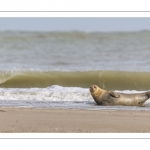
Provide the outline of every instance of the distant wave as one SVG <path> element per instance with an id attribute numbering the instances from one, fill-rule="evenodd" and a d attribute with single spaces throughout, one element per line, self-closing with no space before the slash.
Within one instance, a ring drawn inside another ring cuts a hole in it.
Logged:
<path id="1" fill-rule="evenodd" d="M 90 85 L 95 84 L 99 85 L 101 88 L 115 90 L 150 90 L 150 72 L 136 72 L 116 71 L 82 71 L 84 72 L 79 71 L 73 72 L 53 71 L 14 71 L 2 72 L 1 70 L 0 75 L 0 87 L 5 88 L 28 88 L 37 87 L 42 88 L 54 85 L 58 85 L 66 87 L 79 87 L 88 88 Z"/>

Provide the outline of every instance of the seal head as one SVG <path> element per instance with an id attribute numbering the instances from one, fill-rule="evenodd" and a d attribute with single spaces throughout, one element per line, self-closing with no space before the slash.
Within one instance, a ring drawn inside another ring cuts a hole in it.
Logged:
<path id="1" fill-rule="evenodd" d="M 104 97 L 107 97 L 106 91 L 100 88 L 96 85 L 91 85 L 90 88 L 90 92 L 93 98 L 98 105 L 106 105 L 103 103 L 106 103 L 106 101 Z"/>

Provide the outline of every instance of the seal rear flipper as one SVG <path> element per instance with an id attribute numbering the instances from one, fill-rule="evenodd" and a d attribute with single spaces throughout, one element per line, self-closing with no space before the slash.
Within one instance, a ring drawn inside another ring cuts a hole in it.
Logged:
<path id="1" fill-rule="evenodd" d="M 149 96 L 147 97 L 150 98 L 150 91 L 146 92 L 142 94 Z"/>
<path id="2" fill-rule="evenodd" d="M 117 98 L 121 97 L 120 96 L 119 93 L 113 92 L 114 91 L 109 91 L 109 94 L 114 97 Z"/>

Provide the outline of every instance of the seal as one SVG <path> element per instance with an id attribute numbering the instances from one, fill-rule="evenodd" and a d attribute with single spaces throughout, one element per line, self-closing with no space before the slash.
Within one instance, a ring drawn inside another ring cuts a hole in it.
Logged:
<path id="1" fill-rule="evenodd" d="M 94 100 L 97 104 L 98 105 L 105 105 L 103 106 L 109 105 L 113 106 L 114 105 L 133 106 L 142 106 L 144 102 L 148 100 L 150 97 L 150 91 L 149 91 L 142 93 L 136 93 L 130 94 L 122 93 L 111 91 L 104 90 L 100 88 L 96 85 L 92 85 L 91 87 L 90 85 L 90 92 Z"/>

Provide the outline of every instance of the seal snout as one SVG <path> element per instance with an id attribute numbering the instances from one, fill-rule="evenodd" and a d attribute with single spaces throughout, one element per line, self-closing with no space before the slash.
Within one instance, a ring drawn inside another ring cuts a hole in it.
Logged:
<path id="1" fill-rule="evenodd" d="M 90 92 L 93 92 L 93 89 L 91 85 L 89 89 L 90 89 Z"/>

